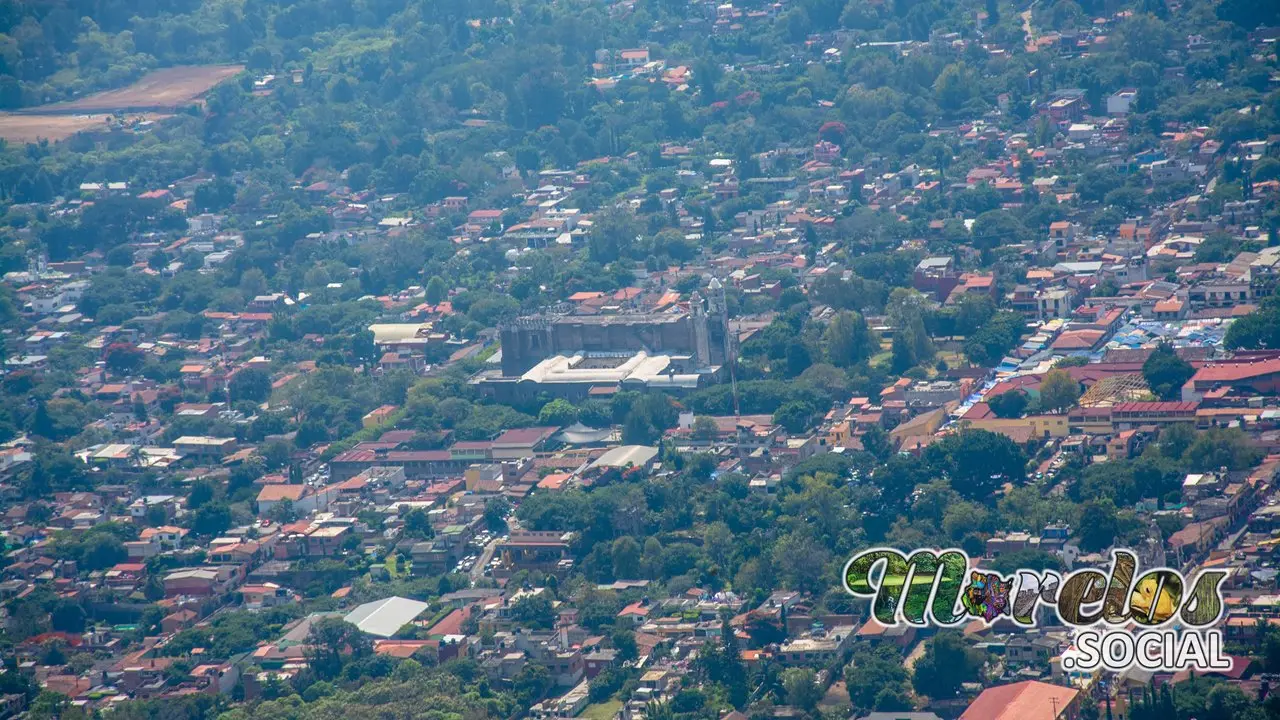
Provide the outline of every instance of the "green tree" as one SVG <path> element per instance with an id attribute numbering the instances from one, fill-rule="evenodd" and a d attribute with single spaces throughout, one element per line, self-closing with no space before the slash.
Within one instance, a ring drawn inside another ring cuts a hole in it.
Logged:
<path id="1" fill-rule="evenodd" d="M 538 416 L 538 424 L 546 426 L 569 426 L 577 420 L 578 410 L 574 405 L 566 400 L 558 398 L 547 403 L 540 410 Z"/>
<path id="2" fill-rule="evenodd" d="M 851 663 L 844 670 L 844 678 L 851 702 L 856 712 L 873 712 L 907 711 L 912 709 L 909 695 L 908 674 L 903 665 L 901 655 L 893 648 L 886 645 L 874 649 L 864 648 L 854 653 Z"/>
<path id="3" fill-rule="evenodd" d="M 318 418 L 307 418 L 299 425 L 294 438 L 295 446 L 302 450 L 329 439 L 329 430 L 323 421 Z"/>
<path id="4" fill-rule="evenodd" d="M 211 480 L 202 478 L 193 483 L 187 499 L 187 508 L 192 511 L 197 510 L 213 500 L 217 493 L 217 489 L 215 485 Z"/>
<path id="5" fill-rule="evenodd" d="M 694 419 L 691 430 L 693 438 L 699 440 L 713 440 L 719 436 L 719 428 L 715 420 L 707 416 L 698 416 Z"/>
<path id="6" fill-rule="evenodd" d="M 1181 388 L 1196 372 L 1189 363 L 1179 357 L 1168 343 L 1160 343 L 1143 364 L 1142 373 L 1152 391 L 1163 400 L 1174 400 L 1181 397 Z"/>
<path id="7" fill-rule="evenodd" d="M 822 697 L 822 688 L 818 685 L 815 671 L 809 668 L 787 668 L 782 675 L 782 680 L 788 704 L 808 712 L 813 712 Z"/>
<path id="8" fill-rule="evenodd" d="M 50 610 L 50 625 L 51 629 L 58 632 L 79 633 L 85 631 L 87 616 L 80 603 L 64 599 L 60 599 Z"/>
<path id="9" fill-rule="evenodd" d="M 366 371 L 368 365 L 378 359 L 379 355 L 374 334 L 370 331 L 365 329 L 352 334 L 350 345 L 351 356 L 357 361 L 366 365 Z"/>
<path id="10" fill-rule="evenodd" d="M 285 498 L 271 506 L 267 516 L 270 520 L 279 523 L 290 523 L 298 520 L 298 514 L 291 499 Z"/>
<path id="11" fill-rule="evenodd" d="M 621 579 L 633 579 L 641 577 L 641 548 L 634 538 L 627 535 L 614 540 L 611 550 L 611 558 L 615 577 Z"/>
<path id="12" fill-rule="evenodd" d="M 1081 393 L 1080 384 L 1065 369 L 1054 369 L 1046 373 L 1040 385 L 1040 404 L 1043 409 L 1064 412 L 1075 404 Z"/>
<path id="13" fill-rule="evenodd" d="M 935 471 L 944 473 L 950 478 L 952 487 L 964 497 L 982 501 L 1006 482 L 1018 484 L 1025 480 L 1027 457 L 1020 447 L 1006 436 L 984 430 L 967 428 L 946 436 L 926 449 L 925 459 Z"/>
<path id="14" fill-rule="evenodd" d="M 988 406 L 997 417 L 1004 418 L 1018 418 L 1022 416 L 1028 404 L 1028 394 L 1021 390 L 1015 389 L 1001 394 L 987 401 Z"/>
<path id="15" fill-rule="evenodd" d="M 960 334 L 967 336 L 983 326 L 995 315 L 995 306 L 991 298 L 985 295 L 967 294 L 960 301 L 956 314 L 956 331 Z"/>
<path id="16" fill-rule="evenodd" d="M 773 421 L 791 433 L 801 433 L 808 429 L 814 416 L 814 408 L 806 402 L 800 401 L 789 401 L 782 405 L 773 415 Z"/>
<path id="17" fill-rule="evenodd" d="M 408 536 L 423 539 L 428 539 L 434 536 L 433 529 L 431 524 L 429 515 L 421 508 L 415 508 L 410 510 L 405 516 L 404 521 L 404 531 Z"/>
<path id="18" fill-rule="evenodd" d="M 998 363 L 1004 354 L 1013 348 L 1021 338 L 1026 329 L 1026 320 L 1020 314 L 1009 311 L 998 311 L 982 327 L 968 338 L 965 347 L 965 354 L 975 365 L 988 366 Z"/>
<path id="19" fill-rule="evenodd" d="M 838 367 L 850 367 L 861 362 L 877 349 L 877 343 L 865 320 L 860 314 L 850 311 L 843 311 L 836 314 L 827 327 L 823 339 L 830 363 Z"/>
<path id="20" fill-rule="evenodd" d="M 1242 470 L 1255 466 L 1261 459 L 1263 452 L 1251 443 L 1249 438 L 1240 428 L 1212 428 L 1198 434 L 1194 442 L 1188 447 L 1184 456 L 1192 470 L 1199 472 L 1209 472 L 1224 468 L 1231 470 Z"/>
<path id="21" fill-rule="evenodd" d="M 507 527 L 507 518 L 510 514 L 512 509 L 511 502 L 505 497 L 500 495 L 486 501 L 483 516 L 487 528 L 492 531 L 497 532 L 505 531 Z"/>
<path id="22" fill-rule="evenodd" d="M 610 642 L 614 649 L 617 650 L 619 659 L 623 662 L 628 662 L 634 660 L 638 657 L 638 647 L 635 638 L 634 633 L 624 628 L 619 628 L 614 630 L 610 638 Z"/>
<path id="23" fill-rule="evenodd" d="M 146 357 L 142 350 L 128 343 L 113 343 L 105 350 L 105 362 L 107 366 L 115 375 L 126 376 L 136 372 L 145 364 Z"/>
<path id="24" fill-rule="evenodd" d="M 546 667 L 537 663 L 529 662 L 520 670 L 512 681 L 512 687 L 519 701 L 523 706 L 528 707 L 542 698 L 552 686 L 552 679 Z"/>
<path id="25" fill-rule="evenodd" d="M 436 305 L 443 301 L 447 296 L 449 289 L 444 279 L 437 275 L 433 275 L 428 282 L 425 291 L 425 298 L 426 302 L 432 305 Z"/>
<path id="26" fill-rule="evenodd" d="M 234 184 L 225 178 L 216 178 L 208 182 L 201 184 L 196 188 L 193 201 L 197 209 L 203 212 L 217 212 L 225 209 L 235 202 L 236 196 L 236 188 Z"/>
<path id="27" fill-rule="evenodd" d="M 863 449 L 878 460 L 883 461 L 894 449 L 893 444 L 888 434 L 880 426 L 872 426 L 865 431 L 860 438 Z"/>
<path id="28" fill-rule="evenodd" d="M 233 518 L 230 507 L 225 502 L 213 502 L 203 506 L 191 515 L 190 528 L 195 534 L 206 537 L 219 535 L 231 526 Z"/>
<path id="29" fill-rule="evenodd" d="M 588 252 L 592 260 L 602 263 L 609 263 L 619 259 L 630 256 L 640 229 L 635 216 L 629 211 L 620 207 L 610 207 L 596 213 L 588 238 Z"/>
<path id="30" fill-rule="evenodd" d="M 891 369 L 896 373 L 903 373 L 919 364 L 919 360 L 916 354 L 912 343 L 905 334 L 895 334 L 891 344 Z"/>
<path id="31" fill-rule="evenodd" d="M 255 367 L 245 367 L 237 371 L 231 378 L 228 384 L 230 399 L 235 402 L 244 401 L 260 403 L 266 400 L 270 395 L 272 387 L 272 379 L 266 370 Z"/>
<path id="32" fill-rule="evenodd" d="M 372 642 L 355 626 L 339 618 L 328 617 L 320 619 L 312 624 L 309 634 L 306 654 L 310 669 L 322 680 L 333 680 L 340 675 L 346 663 L 345 657 L 349 655 L 352 660 L 359 660 L 372 655 Z"/>
<path id="33" fill-rule="evenodd" d="M 917 486 L 928 483 L 932 471 L 926 463 L 912 455 L 895 454 L 890 456 L 883 464 L 876 467 L 871 477 L 872 484 L 880 489 L 882 499 L 888 511 L 896 513 L 898 509 L 902 508 Z"/>
<path id="34" fill-rule="evenodd" d="M 287 443 L 281 440 L 274 440 L 261 445 L 258 451 L 267 469 L 276 469 L 284 466 L 289 463 L 292 451 Z"/>
<path id="35" fill-rule="evenodd" d="M 1192 423 L 1177 423 L 1166 426 L 1159 430 L 1157 447 L 1161 456 L 1178 461 L 1183 458 L 1187 450 L 1196 440 L 1198 434 Z"/>
<path id="36" fill-rule="evenodd" d="M 812 366 L 812 356 L 804 341 L 797 339 L 787 346 L 785 360 L 786 373 L 787 377 L 796 377 Z"/>
<path id="37" fill-rule="evenodd" d="M 622 426 L 622 438 L 624 443 L 645 445 L 653 443 L 659 436 L 659 432 L 644 414 L 634 412 L 627 415 Z"/>
<path id="38" fill-rule="evenodd" d="M 516 601 L 511 607 L 511 616 L 515 621 L 536 629 L 550 629 L 555 622 L 555 614 L 549 593 L 544 591 L 537 594 L 524 597 Z"/>
<path id="39" fill-rule="evenodd" d="M 242 295 L 247 299 L 251 299 L 257 296 L 266 294 L 268 287 L 266 276 L 261 269 L 254 267 L 244 272 L 241 276 L 239 286 Z"/>
<path id="40" fill-rule="evenodd" d="M 982 250 L 989 250 L 1003 246 L 1020 243 L 1031 238 L 1031 233 L 1016 214 L 1003 210 L 991 210 L 980 215 L 975 219 L 972 230 L 972 241 L 975 248 Z"/>
<path id="41" fill-rule="evenodd" d="M 1109 499 L 1086 502 L 1082 510 L 1082 517 L 1088 518 L 1079 531 L 1079 539 L 1080 547 L 1087 552 L 1102 552 L 1114 545 L 1120 526 L 1116 505 Z"/>
<path id="42" fill-rule="evenodd" d="M 1052 570 L 1060 572 L 1063 568 L 1061 559 L 1056 555 L 1044 551 L 1031 549 L 1026 549 L 1003 553 L 991 563 L 991 569 L 1004 575 L 1012 575 L 1021 569 L 1037 571 Z"/>
<path id="43" fill-rule="evenodd" d="M 815 593 L 823 590 L 830 552 L 807 532 L 795 531 L 781 537 L 775 545 L 772 559 L 787 587 Z"/>
<path id="44" fill-rule="evenodd" d="M 948 700 L 956 697 L 963 683 L 977 681 L 980 676 L 982 661 L 980 653 L 970 648 L 962 634 L 953 630 L 944 630 L 926 642 L 925 653 L 915 664 L 912 683 L 916 692 L 933 700 Z"/>
<path id="45" fill-rule="evenodd" d="M 948 112 L 958 112 L 978 91 L 978 79 L 975 72 L 963 62 L 951 64 L 944 68 L 935 81 L 933 87 L 939 106 Z"/>

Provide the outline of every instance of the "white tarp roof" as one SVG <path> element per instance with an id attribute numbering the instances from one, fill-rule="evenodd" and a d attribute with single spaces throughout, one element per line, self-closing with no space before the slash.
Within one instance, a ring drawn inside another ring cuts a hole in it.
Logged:
<path id="1" fill-rule="evenodd" d="M 344 617 L 345 621 L 356 626 L 364 633 L 385 638 L 391 637 L 401 628 L 415 619 L 429 608 L 427 603 L 396 596 L 392 596 L 384 599 L 363 604 L 357 607 Z"/>

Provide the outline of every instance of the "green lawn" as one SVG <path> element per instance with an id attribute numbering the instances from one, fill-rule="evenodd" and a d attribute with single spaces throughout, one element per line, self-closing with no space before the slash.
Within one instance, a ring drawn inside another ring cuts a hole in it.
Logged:
<path id="1" fill-rule="evenodd" d="M 579 717 L 589 720 L 611 720 L 621 709 L 624 703 L 620 700 L 612 700 L 607 702 L 589 705 Z"/>

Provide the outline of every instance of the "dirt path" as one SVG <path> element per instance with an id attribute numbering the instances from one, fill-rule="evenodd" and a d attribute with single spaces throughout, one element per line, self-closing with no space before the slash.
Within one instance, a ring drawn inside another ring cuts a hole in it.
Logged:
<path id="1" fill-rule="evenodd" d="M 1032 13 L 1032 8 L 1030 7 L 1020 14 L 1026 39 L 1025 49 L 1029 52 L 1036 52 L 1037 48 L 1036 41 L 1036 37 L 1031 23 Z"/>

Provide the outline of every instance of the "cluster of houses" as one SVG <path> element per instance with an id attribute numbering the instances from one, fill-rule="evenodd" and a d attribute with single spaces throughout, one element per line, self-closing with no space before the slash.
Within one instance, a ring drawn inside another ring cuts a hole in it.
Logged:
<path id="1" fill-rule="evenodd" d="M 951 255 L 927 250 L 955 228 L 941 219 L 895 249 L 919 258 L 908 283 L 929 304 L 948 309 L 978 298 L 1020 314 L 1026 330 L 1006 355 L 979 367 L 961 363 L 895 378 L 878 395 L 841 397 L 818 423 L 791 429 L 769 414 L 680 415 L 657 444 L 628 444 L 615 424 L 547 423 L 465 441 L 445 431 L 425 450 L 416 431 L 396 426 L 405 409 L 385 404 L 363 416 L 361 440 L 332 453 L 327 443 L 297 446 L 292 432 L 246 440 L 253 417 L 226 395 L 241 373 L 266 372 L 275 391 L 318 371 L 316 361 L 259 355 L 272 318 L 349 295 L 357 270 L 309 293 L 263 288 L 235 311 L 203 310 L 204 332 L 193 339 L 167 329 L 165 312 L 106 325 L 81 308 L 104 259 L 99 253 L 59 263 L 33 253 L 28 268 L 4 275 L 28 327 L 5 342 L 5 377 L 47 372 L 59 346 L 88 347 L 101 361 L 73 371 L 75 392 L 105 411 L 84 427 L 102 441 L 76 447 L 73 456 L 91 476 L 124 480 L 24 500 L 17 480 L 32 468 L 37 442 L 22 436 L 0 447 L 0 524 L 9 557 L 0 577 L 6 627 L 30 621 L 9 609 L 46 591 L 95 612 L 88 628 L 43 630 L 13 644 L 17 670 L 82 707 L 103 708 L 126 699 L 238 691 L 250 699 L 306 668 L 313 624 L 337 616 L 372 638 L 374 652 L 396 658 L 473 659 L 492 683 L 508 687 L 529 662 L 547 667 L 554 689 L 529 712 L 540 718 L 573 718 L 587 709 L 592 679 L 624 664 L 642 671 L 616 716 L 632 720 L 691 684 L 690 658 L 729 629 L 745 665 L 831 668 L 861 646 L 893 645 L 910 654 L 929 632 L 880 625 L 866 615 L 821 613 L 815 597 L 783 589 L 756 603 L 727 590 L 696 587 L 670 595 L 648 580 L 627 578 L 591 589 L 628 600 L 613 622 L 634 631 L 634 654 L 581 624 L 580 606 L 546 587 L 572 576 L 585 553 L 573 531 L 523 529 L 509 513 L 496 524 L 492 509 L 621 478 L 675 475 L 663 450 L 706 453 L 721 473 L 743 474 L 752 493 L 775 494 L 787 469 L 821 454 L 862 451 L 869 436 L 886 438 L 893 452 L 918 454 L 961 428 L 984 429 L 1046 452 L 1035 477 L 1052 477 L 1068 462 L 1090 465 L 1135 458 L 1173 427 L 1238 429 L 1263 460 L 1254 467 L 1187 474 L 1177 503 L 1135 509 L 1153 529 L 1140 549 L 1146 564 L 1226 570 L 1226 634 L 1244 642 L 1279 620 L 1280 351 L 1226 351 L 1228 327 L 1274 293 L 1280 254 L 1262 227 L 1264 209 L 1280 195 L 1278 180 L 1250 182 L 1242 198 L 1219 203 L 1205 187 L 1226 157 L 1249 163 L 1280 152 L 1277 137 L 1225 144 L 1208 128 L 1169 124 L 1155 149 L 1129 155 L 1127 117 L 1144 101 L 1138 89 L 1115 88 L 1096 109 L 1077 88 L 1051 92 L 1021 133 L 994 116 L 929 131 L 991 159 L 956 176 L 916 164 L 896 166 L 875 155 L 848 161 L 834 131 L 755 154 L 752 174 L 704 138 L 659 147 L 672 186 L 624 193 L 624 209 L 666 208 L 684 240 L 706 251 L 677 267 L 636 267 L 626 287 L 575 292 L 554 306 L 464 339 L 446 330 L 455 295 L 432 299 L 417 285 L 376 297 L 384 315 L 368 327 L 377 351 L 368 372 L 429 374 L 466 358 L 487 357 L 470 381 L 476 392 L 497 402 L 606 400 L 624 391 L 664 392 L 679 398 L 732 378 L 740 347 L 768 328 L 784 290 L 856 278 L 832 232 L 858 205 L 901 212 L 948 195 L 989 188 L 1008 209 L 1048 197 L 1067 208 L 1079 200 L 1080 182 L 1066 168 L 1083 159 L 1160 187 L 1189 185 L 1190 193 L 1104 233 L 1069 213 L 1029 239 L 963 236 Z M 308 239 L 376 242 L 442 226 L 459 251 L 498 242 L 513 263 L 530 252 L 566 253 L 586 247 L 597 224 L 575 201 L 606 169 L 645 167 L 640 152 L 523 174 L 501 151 L 487 156 L 507 194 L 457 195 L 418 207 L 406 196 L 351 189 L 344 173 L 313 168 L 295 189 L 330 216 L 332 229 Z M 963 628 L 969 641 L 1001 658 L 1000 684 L 966 694 L 960 718 L 1074 718 L 1083 704 L 1169 679 L 1136 669 L 1117 678 L 1071 669 L 1072 633 L 1052 625 L 1031 633 L 1000 623 Z M 162 203 L 187 217 L 180 239 L 154 232 L 127 239 L 129 273 L 169 278 L 197 261 L 213 272 L 246 244 L 238 224 L 191 207 L 195 190 L 213 177 L 200 174 L 144 191 L 119 182 L 85 183 L 78 198 L 49 203 L 52 213 L 71 216 L 103 198 L 125 195 Z M 320 598 L 335 609 L 307 614 L 229 657 L 170 653 L 174 639 L 233 610 L 261 612 Z M 193 542 L 200 507 L 190 486 L 225 481 L 281 443 L 291 469 L 252 478 L 252 519 Z M 590 82 L 602 92 L 642 81 L 689 92 L 692 72 L 637 47 L 597 50 Z M 1082 552 L 1072 528 L 1056 523 L 989 538 L 984 560 L 1030 549 L 1053 553 L 1069 568 L 1107 565 L 1107 554 Z M 1194 371 L 1172 397 L 1160 399 L 1144 378 L 1143 365 L 1159 346 L 1170 346 Z M 452 574 L 472 581 L 437 598 L 362 597 L 383 581 Z M 782 6 L 712 3 L 697 23 L 727 34 L 775 17 Z M 1107 43 L 1107 20 L 1085 33 L 1041 33 L 1027 49 L 1073 54 Z M 124 534 L 117 557 L 92 569 L 66 555 L 68 541 Z M 1081 394 L 1069 409 L 1044 409 L 1038 401 L 1047 374 L 1061 367 Z M 114 358 L 135 353 L 145 358 L 182 357 L 176 381 L 145 378 Z M 721 207 L 749 195 L 765 199 L 710 226 L 682 200 L 695 192 Z M 326 574 L 334 559 L 365 558 L 368 584 Z M 1029 412 L 999 414 L 993 400 L 1011 391 L 1027 395 Z M 1017 274 L 984 264 L 981 243 L 1016 258 Z M 1220 677 L 1257 694 L 1263 686 L 1240 664 Z M 158 494 L 139 480 L 158 476 L 185 490 Z M 867 317 L 886 343 L 896 330 L 890 317 Z M 729 294 L 760 312 L 729 316 Z M 810 47 L 827 55 L 837 38 L 815 36 Z M 158 609 L 153 633 L 139 633 L 140 617 Z M 836 311 L 814 300 L 811 317 L 824 321 Z M 963 342 L 938 340 L 939 350 L 959 355 Z M 269 76 L 254 83 L 264 94 L 279 79 Z M 1186 51 L 1200 52 L 1205 38 L 1192 36 Z M 1202 253 L 1227 238 L 1230 252 Z M 72 654 L 90 657 L 88 667 L 72 667 Z M 260 409 L 286 409 L 272 396 Z M 1158 519 L 1178 527 L 1165 537 Z"/>

